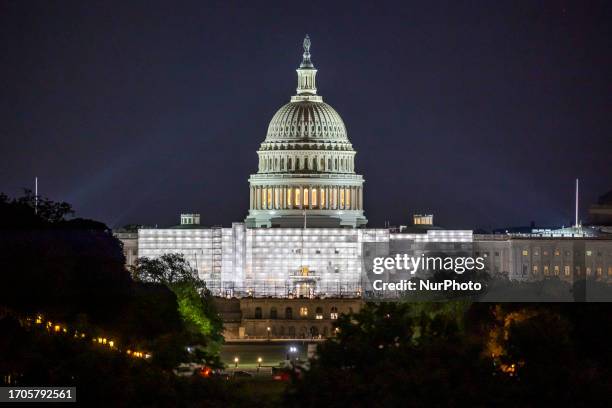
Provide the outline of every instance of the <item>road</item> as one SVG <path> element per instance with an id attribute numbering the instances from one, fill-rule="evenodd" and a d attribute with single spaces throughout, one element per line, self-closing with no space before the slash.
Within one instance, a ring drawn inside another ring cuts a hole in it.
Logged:
<path id="1" fill-rule="evenodd" d="M 239 357 L 238 368 L 251 369 L 257 367 L 257 363 L 258 358 L 262 357 L 262 366 L 278 366 L 279 363 L 287 359 L 288 355 L 292 359 L 296 357 L 303 360 L 307 360 L 307 342 L 299 341 L 287 341 L 289 342 L 257 343 L 227 343 L 222 346 L 221 353 L 221 360 L 230 368 L 234 368 L 235 365 L 234 358 Z M 289 352 L 291 347 L 295 347 L 298 351 L 294 353 Z"/>

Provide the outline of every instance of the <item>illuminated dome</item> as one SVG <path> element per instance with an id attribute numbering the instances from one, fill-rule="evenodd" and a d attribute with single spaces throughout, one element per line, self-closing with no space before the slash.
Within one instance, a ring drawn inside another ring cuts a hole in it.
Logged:
<path id="1" fill-rule="evenodd" d="M 315 102 L 301 101 L 299 102 L 290 102 L 279 109 L 270 122 L 265 142 L 283 142 L 306 141 L 322 142 L 327 141 L 336 143 L 341 142 L 348 143 L 346 128 L 339 114 L 329 105 L 323 102 Z"/>
<path id="2" fill-rule="evenodd" d="M 267 135 L 258 152 L 259 160 L 258 173 L 250 176 L 250 208 L 246 223 L 249 227 L 293 227 L 306 225 L 313 227 L 359 227 L 367 223 L 363 213 L 363 178 L 354 171 L 355 152 L 347 136 L 346 128 L 340 115 L 317 94 L 316 83 L 316 70 L 310 59 L 310 39 L 305 36 L 303 60 L 297 71 L 298 77 L 297 95 L 292 96 L 290 102 L 280 108 L 273 117 L 268 127 Z"/>

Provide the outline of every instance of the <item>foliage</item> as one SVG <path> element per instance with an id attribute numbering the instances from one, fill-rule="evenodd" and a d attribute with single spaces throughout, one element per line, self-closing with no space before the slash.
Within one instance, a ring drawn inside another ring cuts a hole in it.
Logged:
<path id="1" fill-rule="evenodd" d="M 191 335 L 191 341 L 195 344 L 202 344 L 206 346 L 206 350 L 211 354 L 216 354 L 221 341 L 222 322 L 215 308 L 211 294 L 206 288 L 205 283 L 198 277 L 197 273 L 184 258 L 182 254 L 165 254 L 157 258 L 151 259 L 144 257 L 137 260 L 136 264 L 132 269 L 133 276 L 138 280 L 145 282 L 154 282 L 163 284 L 173 291 L 177 298 L 179 312 L 187 330 Z"/>
<path id="2" fill-rule="evenodd" d="M 311 369 L 295 380 L 286 396 L 286 404 L 298 407 L 316 407 L 323 401 L 327 407 L 406 406 L 415 407 L 446 406 L 533 406 L 601 404 L 612 389 L 609 369 L 606 365 L 611 353 L 604 342 L 589 342 L 597 349 L 581 350 L 586 333 L 575 331 L 574 326 L 588 327 L 582 318 L 594 323 L 605 321 L 610 306 L 590 307 L 594 314 L 575 313 L 585 305 L 538 305 L 445 304 L 382 303 L 369 304 L 358 313 L 341 317 L 337 324 L 337 337 L 319 346 L 317 358 L 311 361 Z"/>

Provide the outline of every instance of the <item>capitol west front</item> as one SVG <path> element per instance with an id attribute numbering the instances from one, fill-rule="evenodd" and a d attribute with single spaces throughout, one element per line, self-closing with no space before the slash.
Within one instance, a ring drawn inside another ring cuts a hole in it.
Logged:
<path id="1" fill-rule="evenodd" d="M 182 253 L 214 295 L 234 302 L 219 306 L 229 314 L 242 312 L 242 320 L 231 336 L 265 336 L 267 327 L 281 315 L 289 321 L 300 318 L 313 324 L 283 326 L 283 333 L 295 337 L 300 333 L 327 332 L 335 315 L 359 308 L 362 291 L 363 248 L 366 243 L 375 243 L 384 247 L 403 246 L 417 251 L 432 245 L 469 245 L 475 254 L 484 255 L 490 273 L 506 273 L 511 279 L 526 280 L 543 279 L 546 273 L 569 281 L 592 274 L 594 278 L 612 281 L 612 240 L 581 237 L 563 238 L 494 236 L 488 235 L 474 236 L 471 230 L 450 230 L 423 228 L 402 232 L 387 228 L 365 229 L 367 221 L 363 209 L 364 178 L 356 172 L 354 151 L 341 116 L 317 94 L 315 68 L 310 56 L 310 40 L 306 36 L 302 61 L 297 71 L 298 81 L 296 94 L 275 113 L 268 127 L 267 134 L 258 151 L 259 165 L 256 173 L 249 177 L 249 212 L 244 222 L 233 223 L 230 228 L 207 228 L 199 225 L 199 215 L 184 214 L 180 226 L 169 228 L 140 228 L 137 233 L 116 232 L 124 244 L 127 263 L 132 264 L 137 257 L 155 258 L 166 253 Z M 566 256 L 547 258 L 540 255 L 550 252 Z M 274 325 L 275 336 L 279 336 L 280 326 Z M 295 307 L 285 305 L 294 298 Z"/>

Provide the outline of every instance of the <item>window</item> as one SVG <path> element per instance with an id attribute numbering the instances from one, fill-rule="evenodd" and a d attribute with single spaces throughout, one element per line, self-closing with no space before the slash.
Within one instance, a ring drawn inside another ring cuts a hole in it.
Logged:
<path id="1" fill-rule="evenodd" d="M 345 204 L 345 191 L 344 189 L 340 189 L 340 208 L 344 208 Z"/>
<path id="2" fill-rule="evenodd" d="M 309 189 L 307 188 L 305 188 L 303 194 L 303 206 L 308 206 L 309 204 Z"/>
<path id="3" fill-rule="evenodd" d="M 270 310 L 270 319 L 277 319 L 277 309 L 276 307 L 272 307 Z"/>
<path id="4" fill-rule="evenodd" d="M 555 257 L 556 256 L 560 256 L 560 250 L 556 249 L 554 252 Z"/>
<path id="5" fill-rule="evenodd" d="M 292 315 L 292 309 L 291 307 L 287 307 L 285 310 L 285 319 L 291 320 L 293 318 Z"/>
<path id="6" fill-rule="evenodd" d="M 262 317 L 262 311 L 261 307 L 256 307 L 255 310 L 255 319 L 261 319 Z"/>
<path id="7" fill-rule="evenodd" d="M 330 319 L 334 320 L 338 319 L 338 310 L 335 306 L 331 308 Z"/>
<path id="8" fill-rule="evenodd" d="M 528 250 L 523 250 L 522 253 L 523 256 L 528 256 L 529 254 Z"/>
<path id="9" fill-rule="evenodd" d="M 497 257 L 499 257 L 500 253 L 499 252 L 495 252 L 494 255 Z"/>
<path id="10" fill-rule="evenodd" d="M 303 317 L 307 317 L 308 315 L 308 308 L 303 306 L 304 307 L 300 307 L 299 312 L 300 316 Z"/>
<path id="11" fill-rule="evenodd" d="M 314 188 L 310 190 L 312 191 L 311 192 L 312 196 L 311 198 L 312 206 L 315 207 L 317 206 L 317 190 L 318 189 Z"/>
<path id="12" fill-rule="evenodd" d="M 603 268 L 601 267 L 597 267 L 596 271 L 597 275 L 598 276 L 602 276 L 603 272 Z"/>
<path id="13" fill-rule="evenodd" d="M 586 256 L 592 256 L 592 251 L 588 250 L 586 252 Z"/>
<path id="14" fill-rule="evenodd" d="M 533 274 L 537 275 L 538 273 L 538 267 L 539 266 L 535 265 L 533 267 Z"/>
<path id="15" fill-rule="evenodd" d="M 543 251 L 543 255 L 546 256 L 550 255 L 549 254 L 548 251 Z"/>
<path id="16" fill-rule="evenodd" d="M 558 276 L 560 271 L 560 267 L 557 265 L 555 265 L 554 268 L 554 275 L 557 276 Z"/>
<path id="17" fill-rule="evenodd" d="M 292 205 L 292 191 L 293 190 L 289 189 L 287 191 L 287 203 L 288 207 L 291 207 Z"/>
<path id="18" fill-rule="evenodd" d="M 544 275 L 548 276 L 546 275 L 549 275 L 549 267 L 550 266 L 546 265 L 543 267 Z"/>
<path id="19" fill-rule="evenodd" d="M 300 188 L 295 188 L 295 202 L 296 206 L 299 206 L 300 204 Z"/>
<path id="20" fill-rule="evenodd" d="M 611 277 L 612 277 L 612 266 L 608 267 L 608 276 Z"/>
<path id="21" fill-rule="evenodd" d="M 321 188 L 320 190 L 319 188 L 319 192 L 320 206 L 322 208 L 324 208 L 325 204 L 325 190 Z"/>
<path id="22" fill-rule="evenodd" d="M 590 267 L 587 267 L 586 270 L 586 274 L 587 276 L 591 276 L 592 271 Z"/>
<path id="23" fill-rule="evenodd" d="M 317 307 L 316 310 L 315 314 L 315 318 L 318 320 L 322 320 L 323 318 L 323 309 L 321 307 Z"/>
<path id="24" fill-rule="evenodd" d="M 570 270 L 570 266 L 567 266 L 567 264 L 564 268 L 564 272 L 565 276 L 570 276 L 571 272 Z"/>
<path id="25" fill-rule="evenodd" d="M 351 206 L 351 191 L 350 189 L 346 189 L 346 208 L 350 208 Z"/>

